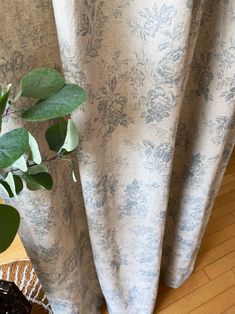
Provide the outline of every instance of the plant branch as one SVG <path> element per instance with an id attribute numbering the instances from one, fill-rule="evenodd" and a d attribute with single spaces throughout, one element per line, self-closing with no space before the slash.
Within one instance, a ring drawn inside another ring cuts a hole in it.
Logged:
<path id="1" fill-rule="evenodd" d="M 23 110 L 18 110 L 10 111 L 10 108 L 11 107 L 7 108 L 6 112 L 0 117 L 3 118 L 12 114 L 18 113 L 22 111 Z"/>

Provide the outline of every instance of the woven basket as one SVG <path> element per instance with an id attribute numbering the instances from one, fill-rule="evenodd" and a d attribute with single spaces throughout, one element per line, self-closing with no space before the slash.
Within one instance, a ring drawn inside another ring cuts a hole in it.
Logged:
<path id="1" fill-rule="evenodd" d="M 35 272 L 31 263 L 29 260 L 20 260 L 0 265 L 0 279 L 11 281 L 15 282 L 15 283 L 30 302 L 32 305 L 32 309 L 31 314 L 51 314 L 53 313 L 50 307 L 47 299 L 43 291 Z"/>

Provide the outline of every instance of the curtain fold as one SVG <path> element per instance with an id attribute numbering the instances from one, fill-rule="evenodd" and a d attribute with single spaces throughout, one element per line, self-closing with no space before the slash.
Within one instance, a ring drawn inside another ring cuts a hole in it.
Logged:
<path id="1" fill-rule="evenodd" d="M 234 99 L 230 93 L 234 85 L 234 57 L 232 39 L 234 40 L 234 6 L 231 1 L 140 1 L 70 1 L 53 1 L 63 68 L 68 79 L 83 85 L 89 92 L 89 101 L 82 111 L 74 115 L 82 135 L 79 160 L 82 187 L 94 259 L 98 276 L 110 313 L 152 313 L 155 304 L 160 270 L 162 279 L 169 286 L 176 287 L 183 283 L 191 274 L 201 239 L 209 217 L 210 211 L 232 148 L 232 133 L 234 129 Z"/>
<path id="2" fill-rule="evenodd" d="M 16 201 L 9 199 L 7 203 L 12 204 L 21 212 L 20 236 L 54 312 L 59 314 L 76 313 L 94 314 L 99 313 L 99 308 L 103 298 L 97 278 L 92 255 L 86 218 L 80 184 L 75 184 L 70 181 L 71 168 L 65 163 L 57 162 L 49 165 L 54 181 L 54 187 L 52 192 L 42 191 L 32 192 L 25 190 Z M 38 67 L 54 67 L 61 71 L 61 62 L 51 2 L 46 0 L 31 1 L 27 0 L 18 1 L 12 0 L 5 0 L 0 2 L 0 19 L 1 23 L 0 32 L 0 82 L 7 83 L 12 83 L 15 90 L 19 88 L 18 84 L 21 77 L 33 68 Z M 28 123 L 26 126 L 39 141 L 43 157 L 48 153 L 47 145 L 44 140 L 47 123 Z M 11 117 L 3 122 L 3 132 L 18 126 L 21 121 L 15 117 Z M 30 105 L 23 100 L 19 106 L 23 107 Z M 6 198 L 5 194 L 0 197 Z"/>
<path id="3" fill-rule="evenodd" d="M 72 116 L 80 131 L 80 145 L 77 153 L 80 176 L 80 183 L 75 185 L 69 181 L 68 168 L 53 164 L 52 171 L 57 183 L 53 193 L 40 192 L 35 194 L 25 193 L 21 198 L 21 236 L 55 313 L 99 313 L 99 307 L 104 297 L 110 314 L 152 314 L 156 303 L 159 278 L 167 285 L 175 288 L 181 285 L 191 274 L 203 234 L 225 169 L 234 145 L 235 107 L 235 5 L 233 0 L 167 0 L 53 0 L 53 9 L 50 0 L 36 1 L 23 0 L 19 3 L 4 0 L 0 5 L 4 27 L 0 31 L 0 64 L 2 80 L 16 83 L 18 78 L 31 68 L 37 66 L 61 66 L 68 81 L 77 83 L 84 87 L 88 94 L 88 102 Z M 39 126 L 32 125 L 35 135 L 41 136 L 42 131 Z"/>

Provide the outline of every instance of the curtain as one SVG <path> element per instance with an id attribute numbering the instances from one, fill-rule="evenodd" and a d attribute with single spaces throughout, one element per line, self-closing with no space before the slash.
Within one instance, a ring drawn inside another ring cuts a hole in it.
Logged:
<path id="1" fill-rule="evenodd" d="M 2 0 L 0 4 L 1 27 L 0 32 L 0 56 L 1 80 L 15 83 L 31 67 L 52 66 L 63 70 L 67 80 L 83 86 L 88 94 L 88 102 L 72 116 L 80 133 L 80 145 L 77 152 L 80 176 L 80 182 L 75 184 L 70 181 L 67 167 L 53 163 L 51 167 L 56 183 L 53 193 L 42 191 L 36 193 L 24 192 L 17 205 L 21 213 L 20 235 L 31 259 L 55 313 L 100 313 L 99 306 L 105 300 L 110 314 L 152 314 L 156 302 L 159 279 L 170 287 L 177 288 L 190 276 L 220 183 L 234 145 L 235 111 L 235 6 L 234 0 L 144 0 L 54 0 L 28 1 Z M 34 124 L 29 126 L 36 137 L 44 134 L 41 125 Z M 11 122 L 14 126 L 20 122 L 16 119 Z"/>

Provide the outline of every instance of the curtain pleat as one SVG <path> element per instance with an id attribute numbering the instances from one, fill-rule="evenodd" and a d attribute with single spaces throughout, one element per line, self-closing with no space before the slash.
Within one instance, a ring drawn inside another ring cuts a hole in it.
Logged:
<path id="1" fill-rule="evenodd" d="M 32 192 L 25 190 L 16 201 L 12 199 L 6 200 L 9 204 L 13 204 L 20 212 L 21 217 L 20 236 L 54 312 L 59 314 L 76 313 L 95 314 L 100 312 L 99 308 L 103 298 L 97 278 L 92 255 L 86 217 L 80 183 L 76 184 L 71 182 L 71 168 L 63 162 L 54 162 L 49 165 L 54 181 L 54 187 L 52 192 L 42 191 Z M 46 66 L 61 70 L 60 55 L 51 1 L 45 0 L 37 0 L 33 1 L 25 0 L 20 1 L 10 0 L 2 0 L 0 4 L 0 43 L 0 82 L 7 83 L 13 83 L 13 88 L 17 91 L 20 78 L 33 68 Z M 47 123 L 30 123 L 25 125 L 39 141 L 42 155 L 48 154 L 48 148 L 44 140 Z M 3 132 L 19 126 L 21 122 L 18 118 L 12 117 L 3 122 Z M 28 101 L 23 100 L 18 107 L 24 107 L 29 105 Z M 0 195 L 4 199 L 5 195 Z"/>

